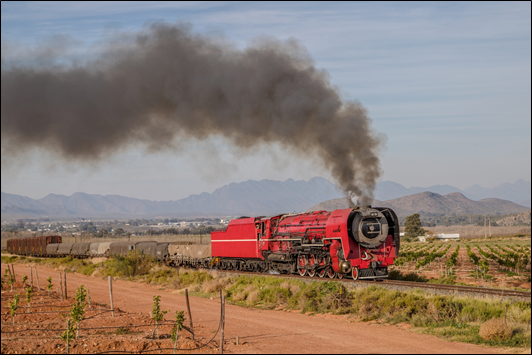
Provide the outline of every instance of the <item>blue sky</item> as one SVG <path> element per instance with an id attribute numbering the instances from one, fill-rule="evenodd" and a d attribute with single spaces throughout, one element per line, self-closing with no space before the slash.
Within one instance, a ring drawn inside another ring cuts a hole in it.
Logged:
<path id="1" fill-rule="evenodd" d="M 412 3 L 338 2 L 317 3 L 165 2 L 1 2 L 2 65 L 9 59 L 26 60 L 15 55 L 17 48 L 31 48 L 50 41 L 53 36 L 69 36 L 76 44 L 76 52 L 67 54 L 80 60 L 97 55 L 101 44 L 116 32 L 134 32 L 154 21 L 189 22 L 196 32 L 224 37 L 243 49 L 257 36 L 269 36 L 283 40 L 294 38 L 307 48 L 317 67 L 326 70 L 346 99 L 358 100 L 367 108 L 375 130 L 387 136 L 386 148 L 382 152 L 383 180 L 392 180 L 408 187 L 450 184 L 463 189 L 474 184 L 489 187 L 519 179 L 531 180 L 531 71 L 531 10 L 529 2 Z M 286 155 L 277 147 L 264 148 L 243 156 L 237 154 L 221 140 L 190 145 L 185 151 L 150 154 L 135 149 L 118 153 L 96 166 L 68 165 L 56 161 L 45 152 L 34 152 L 9 170 L 2 168 L 2 191 L 39 198 L 49 193 L 68 194 L 78 191 L 102 194 L 117 194 L 156 200 L 178 199 L 205 191 L 211 192 L 224 184 L 252 179 L 307 179 L 320 175 L 332 180 L 320 167 Z M 202 153 L 213 149 L 220 151 L 220 162 L 208 167 L 203 164 Z"/>

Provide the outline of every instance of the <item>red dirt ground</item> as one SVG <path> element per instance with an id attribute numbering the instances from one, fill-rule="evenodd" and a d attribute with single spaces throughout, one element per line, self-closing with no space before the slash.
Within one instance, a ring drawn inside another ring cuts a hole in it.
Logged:
<path id="1" fill-rule="evenodd" d="M 350 321 L 347 316 L 326 315 L 309 315 L 278 310 L 264 310 L 245 308 L 226 304 L 226 316 L 224 352 L 236 354 L 363 354 L 479 354 L 504 353 L 508 350 L 442 340 L 434 336 L 418 334 L 408 331 L 408 325 L 385 325 Z M 72 343 L 70 353 L 112 352 L 121 350 L 136 351 L 173 346 L 169 336 L 171 326 L 161 326 L 160 334 L 166 339 L 154 340 L 145 338 L 153 333 L 153 327 L 130 328 L 138 334 L 115 335 L 115 329 L 93 330 L 82 330 L 88 327 L 136 325 L 141 324 L 150 324 L 149 313 L 152 308 L 154 295 L 161 295 L 161 310 L 171 310 L 164 318 L 168 321 L 172 320 L 176 310 L 186 310 L 185 297 L 174 290 L 141 283 L 115 280 L 113 284 L 114 308 L 120 310 L 114 318 L 107 312 L 81 322 L 80 338 Z M 11 315 L 2 315 L 1 354 L 24 353 L 36 354 L 47 353 L 65 353 L 65 344 L 59 337 L 61 332 L 46 331 L 46 328 L 65 328 L 65 318 L 58 314 L 18 314 L 13 327 Z M 193 341 L 187 331 L 181 331 L 178 347 L 189 348 L 199 345 L 212 337 L 218 326 L 220 307 L 220 300 L 190 297 L 191 310 L 197 339 Z M 93 303 L 109 304 L 108 280 L 69 273 L 67 277 L 68 301 L 61 303 L 60 298 L 50 302 L 44 297 L 45 303 L 68 306 L 72 303 L 76 288 L 82 284 L 89 289 Z M 59 271 L 38 265 L 39 282 L 42 289 L 48 283 L 44 280 L 52 275 L 55 292 L 58 281 Z M 21 276 L 30 274 L 29 265 L 14 264 L 18 285 L 17 292 L 20 291 Z M 212 344 L 192 353 L 218 353 L 219 335 Z M 7 289 L 2 292 L 2 307 L 7 305 L 13 294 Z M 22 294 L 19 313 L 26 311 L 24 298 Z M 34 297 L 33 307 L 38 308 L 40 297 Z M 45 329 L 34 331 L 21 331 L 28 328 Z M 96 311 L 89 311 L 86 316 L 92 316 Z M 237 335 L 241 345 L 235 345 Z M 6 314 L 8 309 L 3 308 L 1 314 Z M 17 331 L 16 336 L 7 332 Z M 2 271 L 8 268 L 2 264 Z M 172 353 L 171 349 L 164 353 Z"/>

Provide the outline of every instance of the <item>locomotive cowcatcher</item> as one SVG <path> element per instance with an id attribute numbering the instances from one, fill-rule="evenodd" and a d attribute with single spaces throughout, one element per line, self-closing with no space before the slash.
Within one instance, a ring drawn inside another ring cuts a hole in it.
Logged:
<path id="1" fill-rule="evenodd" d="M 391 209 L 366 206 L 330 211 L 319 211 L 297 214 L 284 214 L 271 217 L 244 217 L 232 220 L 224 231 L 212 231 L 211 238 L 213 264 L 221 269 L 259 271 L 276 270 L 281 273 L 298 273 L 302 275 L 336 278 L 350 276 L 354 279 L 379 279 L 388 277 L 388 266 L 393 264 L 399 252 L 399 223 L 396 215 Z"/>

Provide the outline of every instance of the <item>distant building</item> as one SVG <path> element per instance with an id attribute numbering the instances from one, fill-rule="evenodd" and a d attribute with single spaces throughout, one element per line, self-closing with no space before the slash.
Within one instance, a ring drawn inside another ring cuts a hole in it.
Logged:
<path id="1" fill-rule="evenodd" d="M 459 240 L 459 234 L 438 234 L 437 237 L 438 240 L 442 240 L 446 241 L 453 240 Z"/>

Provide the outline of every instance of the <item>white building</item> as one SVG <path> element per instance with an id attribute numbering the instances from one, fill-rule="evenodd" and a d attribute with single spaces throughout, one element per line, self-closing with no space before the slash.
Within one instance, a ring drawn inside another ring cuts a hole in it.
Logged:
<path id="1" fill-rule="evenodd" d="M 459 240 L 459 234 L 438 234 L 437 237 L 438 240 L 448 241 L 453 240 Z"/>

